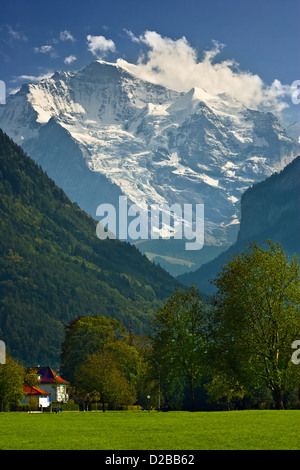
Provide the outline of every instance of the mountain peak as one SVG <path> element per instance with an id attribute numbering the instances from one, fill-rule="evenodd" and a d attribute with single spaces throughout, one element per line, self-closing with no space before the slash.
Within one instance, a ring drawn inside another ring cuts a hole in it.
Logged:
<path id="1" fill-rule="evenodd" d="M 59 73 L 56 79 L 50 78 L 37 83 L 9 98 L 6 105 L 0 107 L 0 126 L 32 156 L 54 180 L 59 177 L 59 185 L 78 202 L 81 207 L 94 217 L 99 203 L 115 202 L 117 195 L 126 195 L 129 201 L 142 205 L 166 203 L 193 204 L 204 203 L 206 222 L 205 244 L 211 246 L 227 246 L 235 240 L 238 227 L 230 222 L 239 220 L 241 195 L 248 187 L 272 174 L 282 163 L 283 157 L 286 163 L 299 153 L 299 147 L 293 139 L 289 137 L 274 116 L 258 111 L 250 110 L 227 94 L 221 93 L 213 95 L 203 89 L 194 87 L 184 94 L 138 78 L 134 73 L 134 66 L 130 67 L 122 60 L 112 63 L 101 60 L 96 60 L 77 72 Z M 56 125 L 51 125 L 51 119 L 55 120 Z"/>
<path id="2" fill-rule="evenodd" d="M 201 101 L 203 100 L 204 101 L 208 100 L 214 96 L 208 93 L 203 88 L 195 87 L 194 87 L 186 94 L 190 94 L 193 98 L 194 99 Z"/>

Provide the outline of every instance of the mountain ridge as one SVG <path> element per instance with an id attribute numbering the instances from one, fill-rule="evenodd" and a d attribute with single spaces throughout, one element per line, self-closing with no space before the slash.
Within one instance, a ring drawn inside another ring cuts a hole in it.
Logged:
<path id="1" fill-rule="evenodd" d="M 228 249 L 213 260 L 201 266 L 198 270 L 178 276 L 177 279 L 185 285 L 194 284 L 206 294 L 209 295 L 215 292 L 215 288 L 211 283 L 230 258 L 247 247 L 250 242 L 256 242 L 262 245 L 267 238 L 276 243 L 280 243 L 285 251 L 290 255 L 300 255 L 300 156 L 298 156 L 282 170 L 272 175 L 263 181 L 255 184 L 246 190 L 241 199 L 241 210 L 242 214 L 240 228 L 236 242 Z"/>
<path id="2" fill-rule="evenodd" d="M 60 359 L 60 348 L 64 333 L 64 325 L 79 316 L 100 314 L 121 321 L 125 327 L 132 321 L 132 328 L 138 334 L 149 330 L 152 316 L 155 312 L 180 284 L 159 266 L 153 264 L 131 244 L 117 240 L 99 240 L 96 235 L 96 221 L 73 203 L 65 194 L 24 151 L 0 130 L 0 330 L 0 334 L 13 358 L 24 362 L 28 365 L 43 363 L 58 367 Z"/>
<path id="3" fill-rule="evenodd" d="M 214 257 L 214 253 L 230 246 L 236 239 L 240 217 L 240 196 L 248 187 L 272 174 L 297 155 L 299 146 L 280 125 L 278 119 L 273 114 L 249 109 L 232 97 L 222 92 L 212 95 L 201 89 L 193 88 L 185 93 L 172 90 L 136 77 L 118 64 L 96 61 L 76 72 L 57 72 L 53 77 L 34 84 L 25 85 L 20 92 L 8 98 L 6 106 L 0 106 L 0 126 L 37 161 L 55 182 L 84 210 L 95 218 L 97 206 L 102 203 L 116 204 L 118 195 L 127 195 L 129 203 L 146 204 L 190 204 L 205 203 L 205 247 L 194 256 L 198 265 L 206 261 L 205 249 L 210 257 Z M 188 254 L 178 246 L 174 253 L 183 259 L 188 259 Z M 148 243 L 140 243 L 138 248 L 142 250 Z M 59 139 L 60 145 L 55 144 Z"/>

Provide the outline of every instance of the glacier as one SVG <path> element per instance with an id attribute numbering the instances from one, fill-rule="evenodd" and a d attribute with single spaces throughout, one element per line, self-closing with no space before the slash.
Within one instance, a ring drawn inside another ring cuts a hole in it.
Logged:
<path id="1" fill-rule="evenodd" d="M 51 78 L 23 85 L 19 92 L 8 97 L 5 105 L 0 105 L 0 127 L 35 160 L 75 203 L 95 218 L 98 205 L 104 203 L 117 204 L 119 196 L 126 196 L 130 203 L 142 205 L 159 204 L 205 204 L 205 247 L 197 254 L 186 253 L 179 241 L 161 244 L 156 240 L 136 243 L 138 247 L 150 257 L 160 262 L 173 274 L 195 269 L 235 242 L 239 225 L 241 196 L 246 189 L 281 169 L 299 153 L 299 145 L 286 131 L 272 113 L 249 109 L 233 97 L 221 91 L 215 95 L 195 87 L 185 93 L 180 92 L 140 79 L 120 64 L 98 60 L 77 71 L 56 72 Z"/>

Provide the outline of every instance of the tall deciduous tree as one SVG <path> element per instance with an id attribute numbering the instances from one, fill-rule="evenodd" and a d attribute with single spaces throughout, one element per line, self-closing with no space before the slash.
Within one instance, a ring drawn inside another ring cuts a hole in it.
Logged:
<path id="1" fill-rule="evenodd" d="M 215 356 L 219 367 L 237 378 L 242 385 L 254 387 L 264 386 L 271 390 L 277 409 L 281 409 L 283 405 L 283 395 L 287 388 L 299 385 L 299 371 L 291 360 L 291 344 L 300 335 L 300 321 L 299 302 L 300 298 L 299 283 L 299 259 L 295 256 L 289 257 L 283 250 L 280 245 L 267 241 L 267 248 L 260 247 L 255 243 L 251 243 L 246 251 L 240 253 L 227 263 L 215 281 L 218 291 L 216 295 L 216 307 L 214 319 L 215 335 Z"/>
<path id="2" fill-rule="evenodd" d="M 33 367 L 25 370 L 25 374 L 24 381 L 28 387 L 32 388 L 33 387 L 38 385 L 38 378 L 37 369 Z M 30 409 L 31 408 L 32 402 L 32 394 L 31 392 L 29 401 L 30 405 Z"/>
<path id="3" fill-rule="evenodd" d="M 77 367 L 84 362 L 87 356 L 110 345 L 113 347 L 118 340 L 122 338 L 126 330 L 120 322 L 112 318 L 106 318 L 102 315 L 94 316 L 78 317 L 69 324 L 65 326 L 65 338 L 62 344 L 62 362 L 61 366 L 63 375 L 71 382 L 73 382 Z"/>
<path id="4" fill-rule="evenodd" d="M 163 390 L 167 393 L 175 387 L 178 393 L 180 388 L 183 394 L 183 385 L 187 381 L 190 394 L 191 404 L 192 410 L 195 410 L 195 389 L 199 382 L 205 369 L 206 344 L 205 343 L 205 330 L 207 322 L 208 307 L 202 300 L 199 292 L 193 285 L 189 291 L 185 291 L 177 290 L 174 296 L 169 299 L 163 307 L 158 312 L 154 320 L 154 335 L 152 343 L 152 362 L 154 374 L 158 374 Z"/>
<path id="5" fill-rule="evenodd" d="M 23 366 L 14 361 L 9 355 L 7 355 L 5 364 L 0 364 L 0 407 L 1 411 L 8 407 L 10 403 L 16 403 L 26 395 L 23 391 L 24 375 L 24 371 Z"/>
<path id="6" fill-rule="evenodd" d="M 113 352 L 108 350 L 104 350 L 88 355 L 84 363 L 79 367 L 75 376 L 75 385 L 79 390 L 83 390 L 89 393 L 95 393 L 95 391 L 99 394 L 103 409 L 103 413 L 105 410 L 105 403 L 124 404 L 124 403 L 129 404 L 134 402 L 135 398 L 134 388 L 125 377 L 121 370 Z"/>
<path id="7" fill-rule="evenodd" d="M 135 395 L 135 387 L 138 369 L 139 356 L 136 348 L 129 345 L 126 336 L 126 330 L 123 325 L 113 318 L 106 318 L 100 315 L 93 317 L 80 317 L 66 326 L 66 336 L 62 348 L 62 371 L 75 387 L 77 392 L 82 396 L 96 392 L 100 395 L 104 411 L 104 403 L 108 402 L 112 404 L 131 404 L 132 400 Z"/>

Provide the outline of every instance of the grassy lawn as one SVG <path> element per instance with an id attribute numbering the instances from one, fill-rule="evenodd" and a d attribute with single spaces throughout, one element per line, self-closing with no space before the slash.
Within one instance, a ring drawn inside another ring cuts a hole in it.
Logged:
<path id="1" fill-rule="evenodd" d="M 209 412 L 190 413 L 186 412 L 171 412 L 165 413 L 149 412 L 120 412 L 116 411 L 100 412 L 72 412 L 32 414 L 26 413 L 0 413 L 0 449 L 13 450 L 140 450 L 300 450 L 300 437 L 299 433 L 300 417 L 300 410 L 268 411 L 251 411 Z"/>

